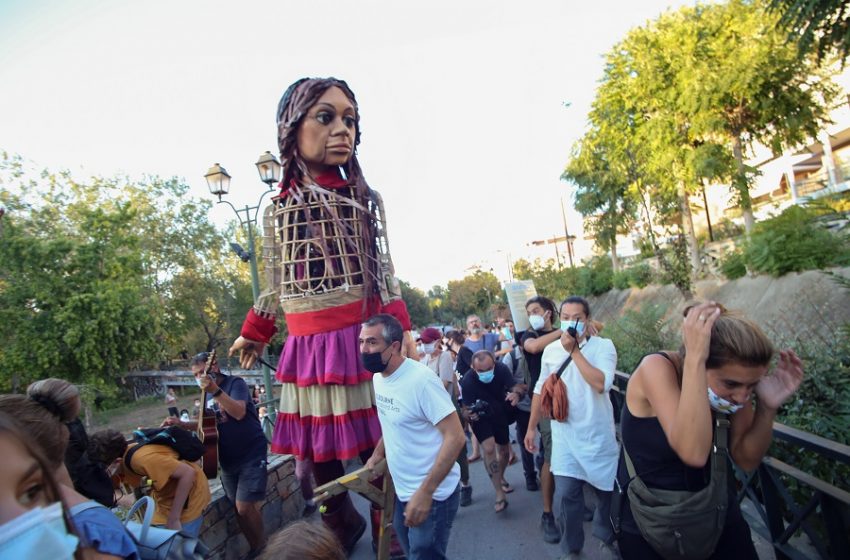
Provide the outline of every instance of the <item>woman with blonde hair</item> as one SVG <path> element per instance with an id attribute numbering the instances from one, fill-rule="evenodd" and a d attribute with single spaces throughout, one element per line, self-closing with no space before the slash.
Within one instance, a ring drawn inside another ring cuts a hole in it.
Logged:
<path id="1" fill-rule="evenodd" d="M 679 352 L 657 352 L 644 357 L 630 378 L 621 423 L 623 449 L 618 474 L 619 485 L 626 489 L 626 506 L 622 508 L 620 551 L 624 559 L 670 558 L 669 545 L 685 551 L 681 558 L 757 558 L 748 525 L 742 517 L 732 484 L 728 484 L 727 453 L 738 466 L 748 471 L 757 468 L 772 442 L 773 422 L 780 407 L 795 393 L 803 379 L 802 362 L 792 350 L 781 350 L 777 364 L 768 372 L 775 349 L 756 323 L 713 302 L 686 307 L 683 325 L 683 344 Z M 707 510 L 691 528 L 686 525 L 685 508 L 694 508 L 701 503 Z M 678 510 L 678 519 L 670 520 L 652 505 L 657 499 Z"/>

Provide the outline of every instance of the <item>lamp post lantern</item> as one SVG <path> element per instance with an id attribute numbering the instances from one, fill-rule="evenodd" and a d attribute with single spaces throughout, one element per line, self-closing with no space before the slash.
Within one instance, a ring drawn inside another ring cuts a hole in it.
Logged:
<path id="1" fill-rule="evenodd" d="M 220 203 L 221 201 L 221 197 L 228 194 L 230 186 L 231 177 L 219 163 L 216 163 L 210 168 L 205 176 L 211 194 L 218 197 Z"/>
<path id="2" fill-rule="evenodd" d="M 281 166 L 277 159 L 269 151 L 265 151 L 259 158 L 255 165 L 257 167 L 261 180 L 271 188 L 276 183 L 279 181 Z"/>
<path id="3" fill-rule="evenodd" d="M 257 226 L 257 218 L 265 195 L 272 191 L 279 180 L 281 166 L 277 159 L 267 150 L 259 159 L 256 164 L 261 179 L 268 187 L 261 195 L 256 206 L 248 206 L 238 209 L 228 201 L 221 198 L 229 192 L 231 177 L 221 165 L 216 163 L 210 168 L 205 176 L 211 194 L 218 197 L 218 203 L 224 203 L 231 207 L 238 219 L 241 226 L 247 228 L 248 249 L 247 253 L 239 247 L 239 252 L 234 248 L 239 246 L 231 243 L 231 247 L 243 261 L 249 262 L 251 275 L 253 300 L 255 305 L 260 293 L 256 253 L 253 226 Z M 267 396 L 273 399 L 273 387 L 270 370 L 267 365 L 262 364 L 263 378 Z M 268 415 L 273 423 L 276 419 L 275 406 L 273 400 L 268 405 Z M 268 362 L 268 349 L 264 347 L 262 357 L 263 362 Z"/>

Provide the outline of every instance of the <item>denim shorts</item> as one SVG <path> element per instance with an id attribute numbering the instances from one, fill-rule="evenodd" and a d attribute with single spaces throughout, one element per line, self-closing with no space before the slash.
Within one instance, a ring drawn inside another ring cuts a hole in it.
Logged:
<path id="1" fill-rule="evenodd" d="M 221 482 L 227 496 L 231 502 L 254 502 L 263 501 L 266 495 L 267 477 L 267 460 L 265 459 L 246 462 L 238 467 L 231 469 L 221 469 L 220 474 Z"/>

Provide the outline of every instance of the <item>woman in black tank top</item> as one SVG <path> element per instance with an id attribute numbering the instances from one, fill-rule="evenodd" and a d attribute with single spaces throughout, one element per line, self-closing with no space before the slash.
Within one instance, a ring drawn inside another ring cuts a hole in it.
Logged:
<path id="1" fill-rule="evenodd" d="M 769 375 L 766 370 L 774 352 L 770 342 L 756 325 L 739 314 L 727 312 L 720 304 L 712 302 L 686 308 L 682 330 L 684 343 L 679 352 L 660 352 L 645 356 L 631 376 L 621 420 L 622 441 L 634 464 L 635 471 L 649 488 L 695 491 L 703 489 L 709 483 L 712 440 L 712 410 L 730 414 L 730 455 L 739 467 L 750 471 L 758 466 L 771 443 L 773 420 L 778 409 L 799 387 L 803 376 L 802 363 L 792 350 L 781 351 L 778 363 Z M 734 485 L 730 485 L 726 521 L 712 558 L 757 559 L 749 528 L 742 516 L 734 494 Z M 625 560 L 662 558 L 641 536 L 626 499 L 622 509 L 620 552 Z M 629 480 L 622 453 L 617 479 L 624 489 Z M 758 398 L 757 407 L 751 402 L 754 392 Z"/>

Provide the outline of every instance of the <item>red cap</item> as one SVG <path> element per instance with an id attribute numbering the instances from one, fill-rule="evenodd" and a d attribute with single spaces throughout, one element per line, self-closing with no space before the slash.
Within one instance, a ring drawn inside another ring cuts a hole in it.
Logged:
<path id="1" fill-rule="evenodd" d="M 420 334 L 420 338 L 423 343 L 430 343 L 435 341 L 441 339 L 442 335 L 438 329 L 430 327 L 423 330 Z"/>

